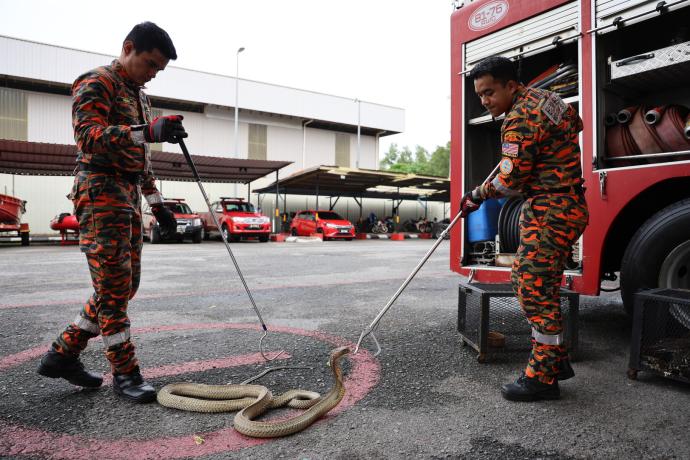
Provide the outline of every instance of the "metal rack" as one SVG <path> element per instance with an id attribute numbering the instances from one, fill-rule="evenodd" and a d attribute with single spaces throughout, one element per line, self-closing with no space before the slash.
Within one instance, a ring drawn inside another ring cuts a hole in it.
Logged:
<path id="1" fill-rule="evenodd" d="M 495 284 L 459 282 L 458 320 L 457 327 L 463 346 L 468 345 L 478 352 L 477 360 L 481 363 L 487 362 L 489 358 L 496 359 L 519 352 L 522 358 L 531 348 L 531 327 L 526 320 L 510 284 Z M 578 331 L 579 293 L 561 288 L 561 308 L 567 347 L 572 359 L 576 357 L 578 345 Z"/>
<path id="2" fill-rule="evenodd" d="M 636 380 L 639 371 L 644 371 L 690 384 L 690 290 L 661 288 L 635 293 L 633 325 L 628 377 Z"/>

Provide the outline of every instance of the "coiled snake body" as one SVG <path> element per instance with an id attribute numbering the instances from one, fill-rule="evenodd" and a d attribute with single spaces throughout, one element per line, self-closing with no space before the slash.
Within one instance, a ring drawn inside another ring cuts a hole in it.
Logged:
<path id="1" fill-rule="evenodd" d="M 188 383 L 176 383 L 167 385 L 158 392 L 157 399 L 162 406 L 197 412 L 226 412 L 240 410 L 234 417 L 234 428 L 242 434 L 253 437 L 266 438 L 290 435 L 306 428 L 339 404 L 345 393 L 339 360 L 350 351 L 348 347 L 338 347 L 331 352 L 329 362 L 335 381 L 332 389 L 321 398 L 318 393 L 301 390 L 290 390 L 275 398 L 267 387 L 259 385 L 211 385 Z M 301 414 L 286 420 L 276 421 L 253 421 L 269 409 L 283 406 L 305 409 Z"/>

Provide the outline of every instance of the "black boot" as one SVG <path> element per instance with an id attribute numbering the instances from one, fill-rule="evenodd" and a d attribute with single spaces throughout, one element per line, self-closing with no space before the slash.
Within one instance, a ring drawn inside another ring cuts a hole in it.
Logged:
<path id="1" fill-rule="evenodd" d="M 570 358 L 566 358 L 560 360 L 558 364 L 558 371 L 557 380 L 561 381 L 569 379 L 575 376 L 575 373 L 570 363 Z"/>
<path id="2" fill-rule="evenodd" d="M 42 358 L 39 366 L 37 372 L 41 375 L 52 378 L 63 378 L 74 385 L 89 388 L 97 388 L 101 386 L 103 379 L 100 375 L 86 371 L 83 365 L 76 356 L 69 356 L 61 354 L 51 348 Z"/>
<path id="3" fill-rule="evenodd" d="M 513 383 L 502 385 L 502 394 L 505 399 L 513 401 L 524 401 L 551 400 L 560 398 L 560 392 L 557 379 L 551 385 L 540 382 L 537 378 L 529 378 L 523 374 Z"/>
<path id="4" fill-rule="evenodd" d="M 156 393 L 155 389 L 144 381 L 137 366 L 135 370 L 128 374 L 117 374 L 113 375 L 113 388 L 115 393 L 137 403 L 146 403 L 154 401 L 156 398 Z"/>

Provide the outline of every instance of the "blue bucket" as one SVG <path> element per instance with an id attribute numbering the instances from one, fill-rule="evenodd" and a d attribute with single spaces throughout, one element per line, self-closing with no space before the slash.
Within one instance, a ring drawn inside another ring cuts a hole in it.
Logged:
<path id="1" fill-rule="evenodd" d="M 483 241 L 493 241 L 498 231 L 498 218 L 501 207 L 506 200 L 502 199 L 488 199 L 482 203 L 479 209 L 468 216 L 467 220 L 468 242 L 473 243 Z"/>

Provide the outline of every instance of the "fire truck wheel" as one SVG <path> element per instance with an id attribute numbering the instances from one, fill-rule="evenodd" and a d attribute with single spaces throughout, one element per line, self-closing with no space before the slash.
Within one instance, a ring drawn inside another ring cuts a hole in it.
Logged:
<path id="1" fill-rule="evenodd" d="M 621 265 L 621 290 L 623 302 L 628 314 L 632 316 L 634 295 L 637 291 L 659 287 L 690 289 L 690 235 L 687 230 L 690 226 L 690 199 L 684 199 L 661 210 L 645 222 L 635 234 L 626 248 Z"/>

